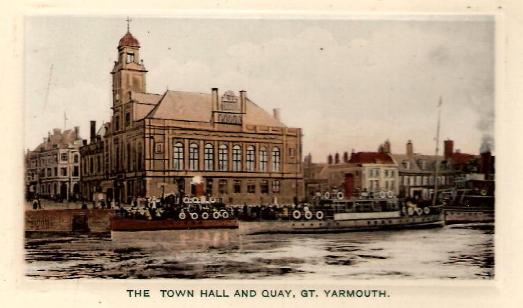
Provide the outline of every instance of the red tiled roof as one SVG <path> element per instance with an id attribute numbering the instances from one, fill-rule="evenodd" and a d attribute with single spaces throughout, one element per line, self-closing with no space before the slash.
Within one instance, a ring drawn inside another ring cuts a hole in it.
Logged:
<path id="1" fill-rule="evenodd" d="M 128 32 L 120 39 L 118 47 L 126 46 L 139 47 L 140 47 L 140 45 L 137 39 L 129 32 Z"/>
<path id="2" fill-rule="evenodd" d="M 455 152 L 450 156 L 450 160 L 455 164 L 465 164 L 474 159 L 478 156 L 470 154 L 465 153 L 461 153 Z"/>
<path id="3" fill-rule="evenodd" d="M 388 154 L 379 152 L 359 152 L 357 153 L 352 153 L 349 163 L 357 163 L 359 164 L 368 163 L 393 164 L 394 163 L 392 159 Z"/>

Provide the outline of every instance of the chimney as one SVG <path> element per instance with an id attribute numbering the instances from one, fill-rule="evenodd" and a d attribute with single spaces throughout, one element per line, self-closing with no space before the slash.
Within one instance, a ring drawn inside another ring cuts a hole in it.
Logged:
<path id="1" fill-rule="evenodd" d="M 406 145 L 406 153 L 409 158 L 411 158 L 412 157 L 414 153 L 413 148 L 413 143 L 409 140 Z"/>
<path id="2" fill-rule="evenodd" d="M 246 92 L 245 90 L 241 90 L 240 92 L 239 90 L 240 96 L 240 109 L 242 114 L 246 114 Z"/>
<path id="3" fill-rule="evenodd" d="M 387 139 L 384 144 L 383 147 L 384 154 L 385 153 L 390 154 L 391 152 L 391 145 L 389 140 Z"/>
<path id="4" fill-rule="evenodd" d="M 347 151 L 346 150 L 343 154 L 343 162 L 346 163 L 349 161 L 349 156 Z"/>
<path id="5" fill-rule="evenodd" d="M 280 114 L 280 109 L 278 108 L 274 108 L 273 111 L 273 116 L 276 120 L 281 121 Z"/>
<path id="6" fill-rule="evenodd" d="M 90 142 L 93 143 L 95 139 L 96 131 L 96 121 L 90 121 Z"/>
<path id="7" fill-rule="evenodd" d="M 340 158 L 339 153 L 335 153 L 335 164 L 339 164 L 340 162 Z"/>
<path id="8" fill-rule="evenodd" d="M 217 111 L 218 109 L 218 88 L 212 88 L 211 101 L 212 99 L 212 109 L 213 111 Z"/>
<path id="9" fill-rule="evenodd" d="M 75 126 L 74 128 L 75 136 L 76 139 L 79 139 L 79 126 Z"/>
<path id="10" fill-rule="evenodd" d="M 328 156 L 328 163 L 329 165 L 333 164 L 333 157 L 330 153 Z"/>
<path id="11" fill-rule="evenodd" d="M 444 159 L 447 160 L 451 157 L 454 151 L 453 148 L 454 144 L 452 140 L 448 140 L 448 139 L 444 141 Z"/>
<path id="12" fill-rule="evenodd" d="M 490 151 L 488 151 L 480 154 L 480 172 L 484 174 L 486 180 L 487 179 L 489 178 L 489 174 L 493 174 L 493 161 L 492 156 Z"/>

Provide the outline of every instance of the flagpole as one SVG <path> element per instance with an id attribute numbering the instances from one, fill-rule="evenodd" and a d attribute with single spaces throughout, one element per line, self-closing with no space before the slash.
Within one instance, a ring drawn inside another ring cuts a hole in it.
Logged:
<path id="1" fill-rule="evenodd" d="M 439 161 L 438 157 L 439 153 L 439 149 L 440 129 L 441 107 L 442 105 L 442 98 L 440 95 L 438 106 L 437 130 L 436 137 L 435 158 L 435 165 L 434 186 L 434 193 L 432 203 L 433 206 L 437 205 L 436 204 L 438 189 L 438 183 Z"/>

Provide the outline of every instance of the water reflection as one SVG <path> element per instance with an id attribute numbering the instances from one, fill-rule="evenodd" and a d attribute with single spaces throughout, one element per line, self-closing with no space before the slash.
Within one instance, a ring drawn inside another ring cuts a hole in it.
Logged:
<path id="1" fill-rule="evenodd" d="M 117 232 L 110 238 L 80 236 L 48 239 L 26 239 L 27 276 L 37 278 L 171 278 L 280 279 L 284 278 L 303 279 L 333 278 L 338 279 L 411 278 L 477 279 L 492 278 L 494 270 L 493 224 L 476 225 L 457 225 L 438 229 L 295 235 L 278 234 L 274 235 L 241 235 L 235 230 L 202 230 L 135 232 Z"/>

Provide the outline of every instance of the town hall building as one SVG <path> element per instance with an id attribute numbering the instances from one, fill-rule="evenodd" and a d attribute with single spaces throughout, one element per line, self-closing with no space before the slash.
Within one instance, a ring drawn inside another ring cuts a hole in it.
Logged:
<path id="1" fill-rule="evenodd" d="M 302 165 L 302 132 L 300 128 L 290 128 L 281 122 L 278 109 L 272 115 L 249 99 L 246 91 L 224 91 L 214 88 L 208 93 L 200 93 L 168 90 L 161 94 L 148 93 L 146 89 L 147 71 L 140 56 L 140 43 L 129 31 L 120 39 L 117 49 L 119 54 L 112 71 L 112 119 L 97 130 L 96 124 L 91 121 L 91 134 L 81 149 L 81 187 L 83 197 L 90 200 L 100 194 L 111 200 L 127 203 L 136 197 L 161 197 L 170 193 L 191 196 L 202 194 L 221 198 L 227 203 L 288 203 L 303 199 L 304 191 Z"/>

